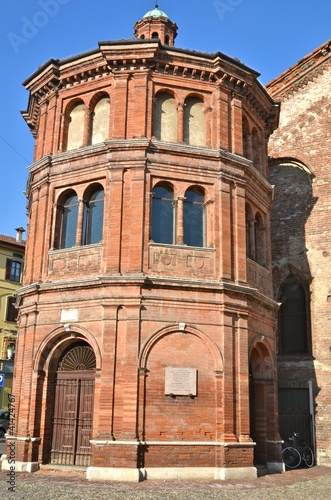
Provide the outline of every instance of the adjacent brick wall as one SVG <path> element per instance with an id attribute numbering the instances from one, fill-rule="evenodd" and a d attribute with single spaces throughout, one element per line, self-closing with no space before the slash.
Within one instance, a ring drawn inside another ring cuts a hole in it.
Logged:
<path id="1" fill-rule="evenodd" d="M 275 195 L 272 217 L 272 238 L 274 289 L 276 298 L 282 282 L 288 274 L 295 274 L 304 285 L 308 293 L 310 310 L 308 332 L 311 342 L 311 356 L 292 359 L 279 358 L 279 383 L 281 387 L 308 387 L 308 379 L 313 383 L 316 429 L 317 461 L 321 464 L 329 465 L 331 456 L 331 417 L 328 403 L 331 396 L 329 383 L 331 360 L 330 350 L 331 306 L 331 190 L 331 143 L 330 102 L 331 68 L 329 49 L 326 43 L 268 85 L 268 90 L 274 98 L 281 100 L 281 116 L 279 129 L 271 135 L 269 154 L 271 158 L 270 171 L 270 182 L 275 185 Z"/>

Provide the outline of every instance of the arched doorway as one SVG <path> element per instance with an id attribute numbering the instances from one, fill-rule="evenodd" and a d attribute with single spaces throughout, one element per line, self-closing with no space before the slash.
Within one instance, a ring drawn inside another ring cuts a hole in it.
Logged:
<path id="1" fill-rule="evenodd" d="M 65 350 L 59 360 L 55 380 L 55 396 L 52 426 L 52 447 L 50 455 L 50 464 L 90 466 L 91 449 L 90 440 L 92 436 L 93 410 L 94 391 L 96 360 L 93 349 L 85 342 L 80 342 L 71 345 Z"/>

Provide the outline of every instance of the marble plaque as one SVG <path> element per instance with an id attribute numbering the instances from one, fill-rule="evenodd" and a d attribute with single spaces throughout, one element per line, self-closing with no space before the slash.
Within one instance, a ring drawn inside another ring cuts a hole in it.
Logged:
<path id="1" fill-rule="evenodd" d="M 197 369 L 191 368 L 185 368 L 165 367 L 165 395 L 179 395 L 186 396 L 190 395 L 195 396 L 197 395 Z"/>
<path id="2" fill-rule="evenodd" d="M 62 309 L 61 312 L 61 322 L 67 322 L 74 321 L 78 321 L 78 310 L 76 309 Z"/>

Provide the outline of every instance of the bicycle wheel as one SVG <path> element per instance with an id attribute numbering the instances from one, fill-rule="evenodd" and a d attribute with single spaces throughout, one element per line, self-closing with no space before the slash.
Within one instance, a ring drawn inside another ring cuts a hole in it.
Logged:
<path id="1" fill-rule="evenodd" d="M 302 457 L 304 461 L 309 468 L 313 466 L 314 464 L 314 455 L 312 450 L 307 444 L 304 448 Z"/>
<path id="2" fill-rule="evenodd" d="M 282 450 L 282 457 L 284 462 L 287 467 L 293 469 L 299 467 L 299 466 L 301 462 L 301 456 L 299 452 L 296 448 L 292 447 L 288 447 Z"/>

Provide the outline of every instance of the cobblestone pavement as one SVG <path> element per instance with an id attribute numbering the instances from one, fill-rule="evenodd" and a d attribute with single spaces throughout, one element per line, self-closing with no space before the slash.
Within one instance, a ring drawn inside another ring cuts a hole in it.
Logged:
<path id="1" fill-rule="evenodd" d="M 266 500 L 301 499 L 312 498 L 316 500 L 329 500 L 331 496 L 331 467 L 315 467 L 311 469 L 290 471 L 280 474 L 266 475 L 253 480 L 235 482 L 213 481 L 145 481 L 138 484 L 111 482 L 90 482 L 85 479 L 85 474 L 75 472 L 42 470 L 33 474 L 17 473 L 15 477 L 15 492 L 9 490 L 7 472 L 0 471 L 0 499 L 31 500 L 117 500 L 122 499 L 209 500 L 213 499 L 236 500 L 248 499 L 255 500 Z"/>

